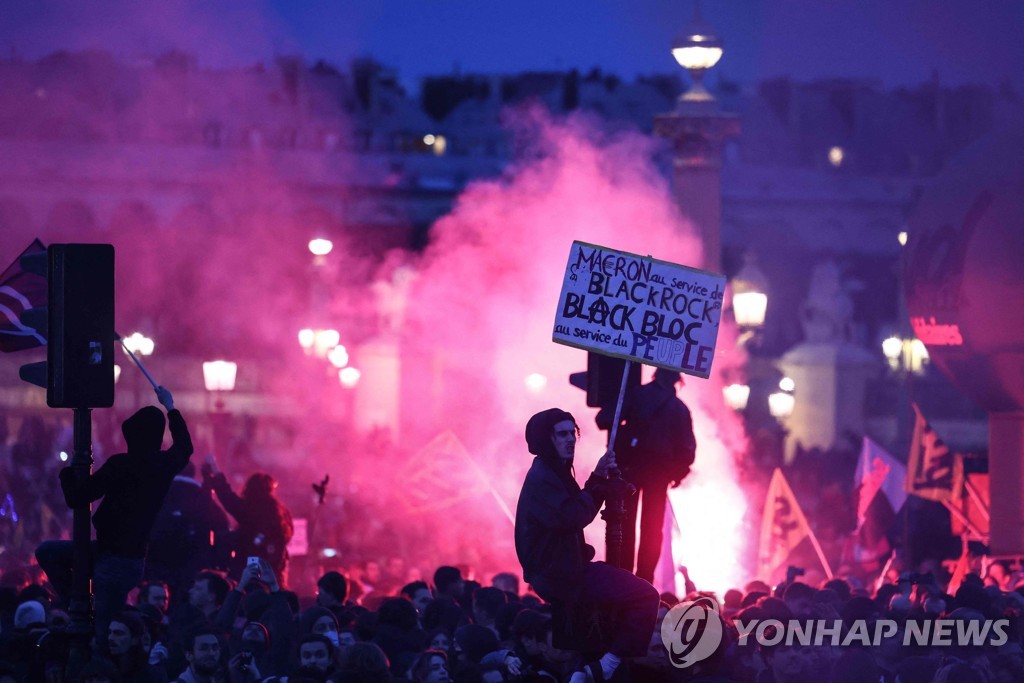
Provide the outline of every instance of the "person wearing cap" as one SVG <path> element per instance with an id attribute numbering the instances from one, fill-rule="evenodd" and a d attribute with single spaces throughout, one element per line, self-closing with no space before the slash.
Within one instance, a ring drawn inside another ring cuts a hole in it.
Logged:
<path id="1" fill-rule="evenodd" d="M 594 562 L 595 550 L 585 542 L 583 530 L 593 521 L 604 500 L 604 488 L 609 469 L 614 462 L 614 452 L 607 451 L 581 489 L 574 477 L 573 464 L 579 429 L 573 415 L 555 407 L 536 414 L 528 421 L 525 434 L 529 452 L 536 456 L 526 476 L 520 495 L 515 522 L 515 546 L 525 579 L 544 601 L 557 601 L 569 607 L 578 606 L 594 608 L 614 619 L 609 652 L 573 676 L 572 682 L 609 680 L 623 658 L 644 656 L 656 622 L 659 596 L 653 586 L 626 571 L 602 562 Z"/>
<path id="2" fill-rule="evenodd" d="M 623 478 L 637 488 L 637 494 L 626 499 L 626 516 L 623 522 L 622 546 L 628 568 L 632 568 L 634 548 L 636 555 L 636 575 L 652 583 L 662 546 L 664 518 L 669 484 L 677 487 L 688 474 L 695 458 L 696 445 L 690 411 L 676 395 L 676 385 L 683 383 L 680 372 L 657 368 L 652 381 L 627 394 L 622 413 L 622 423 L 618 431 L 614 448 Z M 614 413 L 614 408 L 604 408 L 597 414 L 597 425 L 603 429 L 610 429 Z M 640 540 L 637 548 L 635 535 L 638 506 L 640 510 Z"/>
<path id="3" fill-rule="evenodd" d="M 175 409 L 172 393 L 162 386 L 156 389 L 157 398 L 167 411 L 167 416 L 156 406 L 143 407 L 121 424 L 128 452 L 110 456 L 96 472 L 80 477 L 75 467 L 65 467 L 59 475 L 66 504 L 71 508 L 81 508 L 98 499 L 103 499 L 92 519 L 96 534 L 92 576 L 95 595 L 95 625 L 99 652 L 105 651 L 110 621 L 122 608 L 130 591 L 142 580 L 150 533 L 173 478 L 186 466 L 193 451 L 190 435 L 181 413 Z M 70 596 L 72 579 L 71 572 L 73 546 L 71 541 L 45 541 L 36 550 L 37 561 L 65 604 Z M 168 422 L 173 442 L 166 451 L 160 450 Z"/>

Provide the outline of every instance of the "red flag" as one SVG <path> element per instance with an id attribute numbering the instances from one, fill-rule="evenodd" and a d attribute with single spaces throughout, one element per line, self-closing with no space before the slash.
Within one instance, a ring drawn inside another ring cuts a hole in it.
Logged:
<path id="1" fill-rule="evenodd" d="M 963 458 L 961 453 L 952 453 L 927 422 L 915 403 L 915 426 L 908 461 L 906 484 L 907 492 L 920 497 L 939 502 L 952 502 L 959 501 L 963 487 Z"/>
<path id="2" fill-rule="evenodd" d="M 858 493 L 857 530 L 859 543 L 866 548 L 876 548 L 885 537 L 889 528 L 905 502 L 907 494 L 902 487 L 906 478 L 906 469 L 899 461 L 868 437 L 864 437 L 862 448 L 857 468 L 855 485 L 859 487 Z"/>
<path id="3" fill-rule="evenodd" d="M 828 577 L 832 576 L 831 569 L 806 518 L 781 470 L 776 468 L 771 479 L 765 501 L 759 548 L 759 567 L 762 576 L 767 578 L 776 574 L 784 567 L 792 552 L 806 539 L 810 541 Z"/>
<path id="4" fill-rule="evenodd" d="M 33 329 L 22 324 L 19 319 L 20 314 L 29 308 L 45 306 L 47 302 L 47 283 L 46 278 L 23 270 L 19 261 L 21 256 L 46 250 L 40 240 L 36 239 L 22 253 L 0 276 L 0 352 L 10 352 L 23 350 L 46 345 L 46 340 Z"/>

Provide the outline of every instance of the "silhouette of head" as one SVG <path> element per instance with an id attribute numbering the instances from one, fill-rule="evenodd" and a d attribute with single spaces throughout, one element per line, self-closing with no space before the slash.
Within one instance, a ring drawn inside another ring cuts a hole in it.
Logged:
<path id="1" fill-rule="evenodd" d="M 277 484 L 276 480 L 269 474 L 261 472 L 257 472 L 250 476 L 245 484 L 242 497 L 246 499 L 267 499 L 272 498 Z"/>
<path id="2" fill-rule="evenodd" d="M 129 452 L 153 452 L 159 450 L 163 440 L 166 423 L 166 419 L 162 411 L 154 406 L 145 406 L 122 423 L 122 431 Z"/>
<path id="3" fill-rule="evenodd" d="M 575 421 L 574 417 L 569 413 L 560 409 L 552 408 L 533 415 L 527 423 L 525 434 L 529 452 L 542 458 L 553 460 L 559 457 L 552 439 L 553 428 L 557 423 L 565 421 Z"/>
<path id="4" fill-rule="evenodd" d="M 662 368 L 657 368 L 654 373 L 653 378 L 655 382 L 667 387 L 673 387 L 678 383 L 683 383 L 683 378 L 682 373 Z"/>

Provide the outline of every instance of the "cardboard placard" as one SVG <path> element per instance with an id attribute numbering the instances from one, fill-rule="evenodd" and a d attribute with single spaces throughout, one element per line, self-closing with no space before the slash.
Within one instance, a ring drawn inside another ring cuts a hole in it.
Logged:
<path id="1" fill-rule="evenodd" d="M 725 286 L 725 276 L 672 263 L 574 240 L 571 248 L 558 305 L 552 338 L 554 342 L 705 378 L 709 377 L 716 344 Z"/>

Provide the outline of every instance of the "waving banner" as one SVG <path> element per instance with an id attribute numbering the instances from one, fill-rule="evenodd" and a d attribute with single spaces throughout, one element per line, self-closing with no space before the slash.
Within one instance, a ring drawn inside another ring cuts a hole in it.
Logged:
<path id="1" fill-rule="evenodd" d="M 725 276 L 663 261 L 575 241 L 570 252 L 554 326 L 553 342 L 705 378 L 709 376 L 715 349 L 725 285 Z"/>

